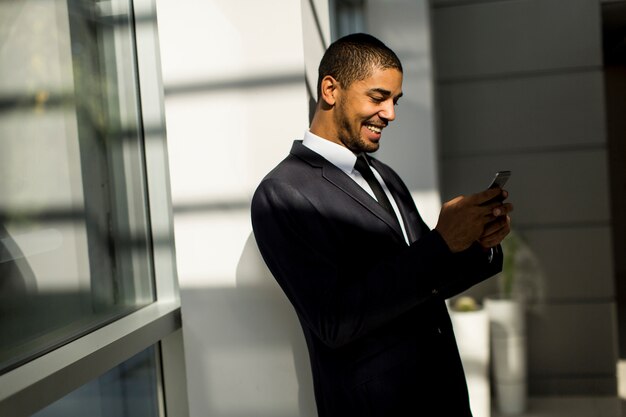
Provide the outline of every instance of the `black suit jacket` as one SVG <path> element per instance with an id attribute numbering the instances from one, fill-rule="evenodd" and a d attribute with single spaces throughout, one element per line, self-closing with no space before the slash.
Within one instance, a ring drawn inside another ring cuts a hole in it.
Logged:
<path id="1" fill-rule="evenodd" d="M 444 300 L 501 270 L 502 259 L 499 252 L 491 262 L 481 248 L 474 247 L 457 254 L 452 254 L 438 232 L 429 230 L 421 218 L 406 186 L 392 169 L 375 159 L 370 162 L 381 175 L 398 205 L 411 243 L 407 245 L 396 222 L 376 201 L 347 175 L 318 154 L 296 141 L 289 156 L 264 178 L 252 199 L 252 224 L 259 249 L 270 270 L 295 308 L 302 326 L 309 350 L 319 416 L 427 416 L 460 417 L 470 416 L 465 379 L 449 317 Z"/>

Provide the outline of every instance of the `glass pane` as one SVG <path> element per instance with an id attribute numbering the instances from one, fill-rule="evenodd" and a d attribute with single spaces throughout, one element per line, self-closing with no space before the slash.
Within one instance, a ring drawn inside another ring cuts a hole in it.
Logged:
<path id="1" fill-rule="evenodd" d="M 158 417 L 157 379 L 155 349 L 149 348 L 101 376 L 34 414 L 33 417 L 59 417 L 78 416 L 101 417 Z"/>
<path id="2" fill-rule="evenodd" d="M 131 6 L 128 0 L 103 1 L 83 0 L 22 0 L 0 2 L 0 373 L 151 302 L 153 295 L 143 149 L 141 138 Z"/>

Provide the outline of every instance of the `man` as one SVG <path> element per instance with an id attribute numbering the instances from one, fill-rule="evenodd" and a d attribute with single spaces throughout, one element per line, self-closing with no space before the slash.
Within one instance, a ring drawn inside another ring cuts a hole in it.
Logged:
<path id="1" fill-rule="evenodd" d="M 391 168 L 366 154 L 378 150 L 383 130 L 395 119 L 394 107 L 402 94 L 402 66 L 396 55 L 380 41 L 366 34 L 354 34 L 335 41 L 326 52 L 319 66 L 318 101 L 312 123 L 303 141 L 295 141 L 289 156 L 267 175 L 258 188 L 252 200 L 252 219 L 255 237 L 265 262 L 293 305 L 299 317 L 309 350 L 319 416 L 427 416 L 460 417 L 471 416 L 464 373 L 444 300 L 501 271 L 502 258 L 499 244 L 509 231 L 511 204 L 501 202 L 507 191 L 494 189 L 455 199 L 443 205 L 436 228 L 431 231 L 422 220 L 406 186 Z"/>

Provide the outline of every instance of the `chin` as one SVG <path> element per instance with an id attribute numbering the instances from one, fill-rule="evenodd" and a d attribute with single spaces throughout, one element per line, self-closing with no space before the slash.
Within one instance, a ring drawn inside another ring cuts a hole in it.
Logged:
<path id="1" fill-rule="evenodd" d="M 363 147 L 365 152 L 369 153 L 377 151 L 380 147 L 380 146 L 379 142 L 366 142 Z"/>
<path id="2" fill-rule="evenodd" d="M 380 147 L 379 142 L 373 142 L 365 138 L 361 137 L 354 137 L 350 140 L 342 141 L 346 147 L 356 154 L 361 153 L 369 153 L 377 151 Z"/>

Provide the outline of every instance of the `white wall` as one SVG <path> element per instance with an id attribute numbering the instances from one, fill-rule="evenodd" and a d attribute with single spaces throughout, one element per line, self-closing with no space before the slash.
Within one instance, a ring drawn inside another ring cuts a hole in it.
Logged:
<path id="1" fill-rule="evenodd" d="M 166 119 L 174 206 L 177 259 L 181 290 L 186 362 L 191 416 L 315 416 L 315 411 L 307 353 L 302 334 L 291 307 L 264 266 L 252 238 L 249 207 L 251 195 L 263 176 L 288 153 L 293 140 L 301 137 L 308 124 L 309 99 L 305 79 L 313 77 L 309 65 L 317 65 L 329 38 L 327 5 L 325 1 L 256 0 L 193 0 L 184 3 L 157 0 L 157 8 L 165 90 Z"/>

